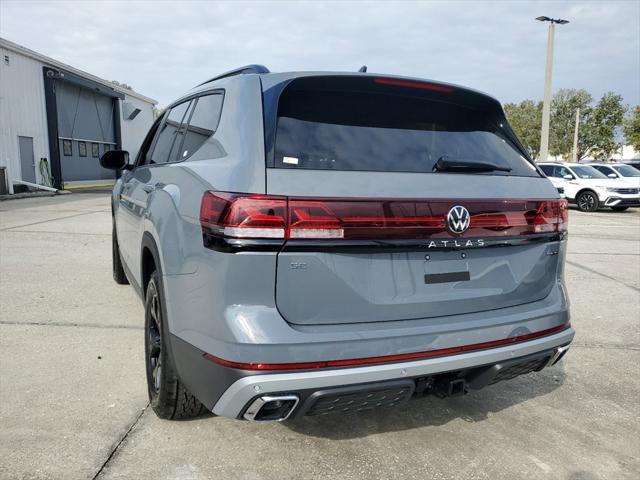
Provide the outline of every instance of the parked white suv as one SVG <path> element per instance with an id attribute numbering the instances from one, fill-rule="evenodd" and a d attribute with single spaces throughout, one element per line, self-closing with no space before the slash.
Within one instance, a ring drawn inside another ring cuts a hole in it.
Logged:
<path id="1" fill-rule="evenodd" d="M 618 183 L 623 183 L 631 187 L 640 188 L 640 170 L 637 169 L 629 165 L 622 163 L 589 163 L 589 165 L 593 167 L 608 177 L 618 181 Z"/>
<path id="2" fill-rule="evenodd" d="M 619 180 L 610 178 L 596 169 L 592 166 L 582 164 L 552 163 L 539 163 L 538 165 L 547 176 L 554 179 L 554 185 L 558 186 L 558 180 L 563 182 L 565 196 L 570 203 L 576 204 L 579 210 L 591 212 L 603 207 L 609 207 L 615 211 L 623 211 L 632 206 L 640 206 L 640 189 L 620 182 Z"/>

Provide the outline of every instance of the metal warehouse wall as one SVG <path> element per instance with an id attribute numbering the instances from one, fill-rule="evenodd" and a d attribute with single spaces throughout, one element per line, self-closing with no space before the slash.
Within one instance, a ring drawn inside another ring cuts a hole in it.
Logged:
<path id="1" fill-rule="evenodd" d="M 0 48 L 0 166 L 6 166 L 10 191 L 12 191 L 11 178 L 21 179 L 18 136 L 33 137 L 34 158 L 37 166 L 42 156 L 50 159 L 49 153 L 43 78 L 42 69 L 43 63 L 4 48 Z M 39 168 L 36 168 L 36 180 L 40 182 Z M 5 56 L 9 56 L 9 66 L 5 61 Z"/>
<path id="2" fill-rule="evenodd" d="M 132 92 L 113 85 L 109 82 L 8 41 L 0 37 L 0 166 L 7 166 L 7 177 L 9 181 L 9 190 L 14 191 L 10 179 L 22 179 L 18 136 L 33 138 L 33 151 L 34 155 L 36 182 L 42 183 L 38 166 L 41 158 L 47 158 L 51 167 L 45 97 L 43 70 L 45 66 L 61 71 L 66 71 L 114 89 L 124 95 L 124 99 L 120 101 L 120 114 L 116 121 L 120 123 L 121 145 L 134 158 L 154 119 L 154 107 L 155 101 L 136 92 Z M 137 108 L 141 111 L 132 119 L 128 119 L 129 114 Z"/>

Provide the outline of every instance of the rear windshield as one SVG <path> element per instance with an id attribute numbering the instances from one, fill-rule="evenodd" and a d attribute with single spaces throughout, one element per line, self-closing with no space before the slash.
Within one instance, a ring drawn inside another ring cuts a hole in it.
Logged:
<path id="1" fill-rule="evenodd" d="M 499 124 L 491 120 L 496 117 L 470 107 L 445 101 L 387 93 L 326 91 L 285 90 L 279 101 L 275 143 L 275 168 L 356 171 L 405 172 L 432 172 L 435 164 L 440 158 L 470 162 L 491 163 L 511 170 L 508 175 L 538 176 L 535 170 L 515 146 Z M 495 171 L 489 174 L 506 174 Z"/>

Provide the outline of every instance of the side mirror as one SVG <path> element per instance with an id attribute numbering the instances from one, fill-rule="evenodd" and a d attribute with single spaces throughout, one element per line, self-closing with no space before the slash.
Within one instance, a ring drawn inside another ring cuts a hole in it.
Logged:
<path id="1" fill-rule="evenodd" d="M 607 175 L 609 176 L 607 177 L 615 179 L 619 177 L 614 173 L 611 173 Z"/>
<path id="2" fill-rule="evenodd" d="M 99 161 L 101 166 L 106 169 L 117 170 L 130 169 L 129 162 L 129 152 L 122 150 L 111 150 L 104 153 L 101 157 Z"/>
<path id="3" fill-rule="evenodd" d="M 568 174 L 563 176 L 563 178 L 566 180 L 572 180 L 574 178 L 571 174 Z"/>

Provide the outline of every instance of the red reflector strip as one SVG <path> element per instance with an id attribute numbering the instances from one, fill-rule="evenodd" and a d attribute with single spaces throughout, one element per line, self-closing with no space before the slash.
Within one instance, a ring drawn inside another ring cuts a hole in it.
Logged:
<path id="1" fill-rule="evenodd" d="M 414 360 L 466 353 L 472 351 L 488 349 L 518 343 L 553 334 L 570 328 L 570 323 L 561 325 L 540 331 L 499 340 L 434 350 L 366 358 L 295 363 L 245 363 L 226 360 L 207 353 L 203 355 L 207 359 L 223 366 L 237 369 L 266 371 L 285 370 L 317 369 L 356 366 Z"/>
<path id="2" fill-rule="evenodd" d="M 373 81 L 378 84 L 420 89 L 436 91 L 447 93 L 451 93 L 455 91 L 453 87 L 437 84 L 396 79 L 386 78 L 377 78 Z"/>

